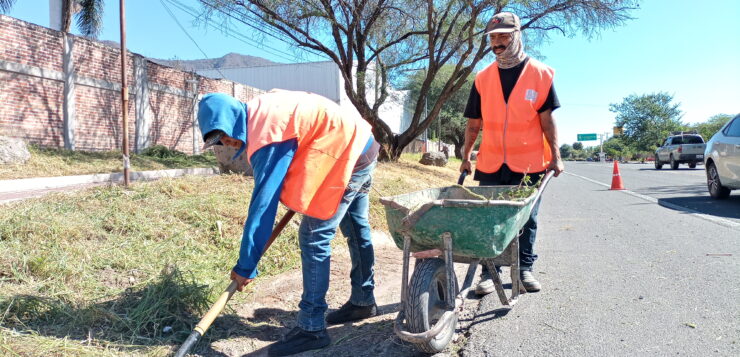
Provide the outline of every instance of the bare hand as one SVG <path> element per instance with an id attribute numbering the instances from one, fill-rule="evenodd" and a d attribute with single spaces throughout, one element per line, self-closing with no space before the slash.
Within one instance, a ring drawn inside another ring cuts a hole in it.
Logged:
<path id="1" fill-rule="evenodd" d="M 463 160 L 461 164 L 459 172 L 460 170 L 461 174 L 462 172 L 467 171 L 468 173 L 472 173 L 472 165 L 470 160 Z"/>
<path id="2" fill-rule="evenodd" d="M 555 177 L 559 176 L 560 173 L 564 171 L 564 166 L 563 161 L 559 158 L 554 158 L 550 163 L 547 168 L 547 171 L 553 171 Z"/>
<path id="3" fill-rule="evenodd" d="M 247 278 L 243 277 L 232 270 L 230 274 L 230 279 L 236 281 L 237 283 L 237 290 L 241 292 L 243 291 L 244 287 L 253 281 L 254 279 Z"/>

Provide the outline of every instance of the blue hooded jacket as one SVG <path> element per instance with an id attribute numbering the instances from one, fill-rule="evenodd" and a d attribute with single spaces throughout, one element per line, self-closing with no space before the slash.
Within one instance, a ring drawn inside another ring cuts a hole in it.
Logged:
<path id="1" fill-rule="evenodd" d="M 246 149 L 247 133 L 247 110 L 245 104 L 226 94 L 220 93 L 209 93 L 202 98 L 199 104 L 198 119 L 204 141 L 207 134 L 214 130 L 220 130 L 230 137 L 241 141 L 242 145 L 236 154 L 232 159 L 236 158 Z"/>

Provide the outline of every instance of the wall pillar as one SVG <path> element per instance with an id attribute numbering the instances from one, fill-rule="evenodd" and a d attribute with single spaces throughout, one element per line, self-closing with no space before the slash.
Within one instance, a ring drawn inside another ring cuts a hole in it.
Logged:
<path id="1" fill-rule="evenodd" d="M 77 78 L 74 68 L 73 53 L 74 38 L 63 32 L 63 68 L 64 78 L 63 101 L 63 134 L 64 148 L 70 150 L 75 150 L 75 120 L 76 116 L 75 85 Z"/>
<path id="2" fill-rule="evenodd" d="M 150 129 L 151 119 L 150 121 L 149 87 L 147 69 L 147 62 L 145 58 L 141 56 L 134 56 L 133 65 L 134 63 L 134 87 L 135 99 L 134 101 L 136 110 L 135 113 L 136 118 L 135 143 L 135 152 L 139 153 L 144 149 L 150 146 Z"/>

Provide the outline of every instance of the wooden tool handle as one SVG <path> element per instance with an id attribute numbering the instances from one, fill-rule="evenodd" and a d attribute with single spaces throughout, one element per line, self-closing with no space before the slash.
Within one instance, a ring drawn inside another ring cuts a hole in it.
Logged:
<path id="1" fill-rule="evenodd" d="M 237 281 L 235 280 L 230 283 L 230 284 L 196 326 L 193 330 L 197 331 L 203 336 L 207 330 L 216 318 L 217 318 L 237 289 Z"/>

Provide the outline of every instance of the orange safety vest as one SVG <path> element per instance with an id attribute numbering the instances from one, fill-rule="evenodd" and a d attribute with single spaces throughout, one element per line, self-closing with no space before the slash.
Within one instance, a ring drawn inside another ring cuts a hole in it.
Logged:
<path id="1" fill-rule="evenodd" d="M 266 145 L 297 138 L 297 149 L 286 174 L 280 199 L 287 207 L 297 212 L 319 219 L 329 219 L 335 214 L 351 177 L 353 168 L 371 136 L 371 126 L 355 111 L 343 109 L 330 100 L 319 95 L 306 92 L 284 91 L 280 90 L 267 93 L 256 97 L 247 103 L 247 158 Z"/>
<path id="2" fill-rule="evenodd" d="M 497 63 L 495 62 L 476 75 L 475 84 L 481 98 L 482 128 L 483 134 L 475 168 L 486 173 L 496 173 L 505 162 L 513 172 L 530 173 L 544 171 L 552 159 L 552 153 L 541 126 L 538 110 L 544 104 L 553 82 L 554 70 L 542 63 L 530 58 L 523 69 L 509 97 L 508 102 L 505 102 Z"/>

